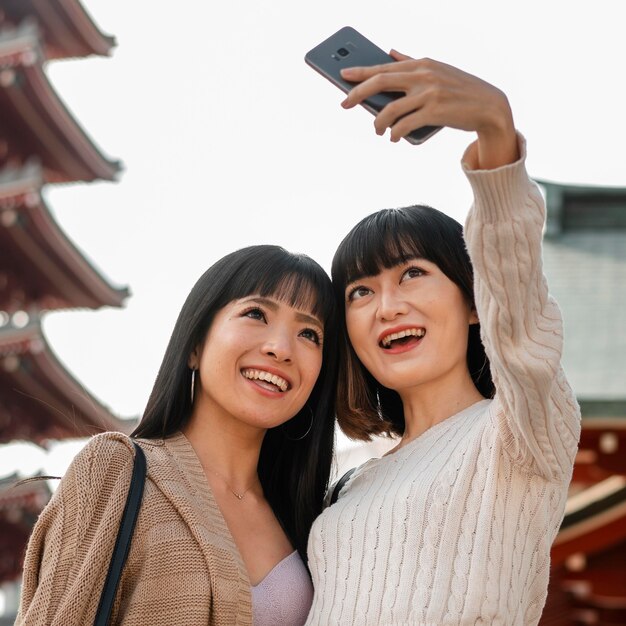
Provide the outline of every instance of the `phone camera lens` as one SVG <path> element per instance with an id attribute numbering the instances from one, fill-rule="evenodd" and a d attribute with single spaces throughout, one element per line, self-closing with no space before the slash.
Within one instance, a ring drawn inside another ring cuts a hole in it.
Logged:
<path id="1" fill-rule="evenodd" d="M 342 47 L 337 50 L 337 52 L 340 56 L 345 57 L 349 54 L 349 51 L 345 48 Z"/>

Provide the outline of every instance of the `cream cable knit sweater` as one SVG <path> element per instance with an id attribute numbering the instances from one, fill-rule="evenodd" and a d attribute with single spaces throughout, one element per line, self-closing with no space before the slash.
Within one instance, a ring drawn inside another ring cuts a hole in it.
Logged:
<path id="1" fill-rule="evenodd" d="M 497 390 L 495 399 L 482 401 L 438 424 L 394 454 L 368 461 L 353 474 L 336 504 L 325 510 L 314 524 L 309 541 L 309 563 L 316 593 L 307 625 L 394 625 L 429 626 L 478 624 L 530 626 L 537 623 L 545 602 L 549 571 L 549 550 L 561 522 L 580 430 L 578 405 L 561 369 L 562 325 L 559 309 L 548 293 L 541 267 L 541 245 L 544 210 L 543 198 L 524 170 L 525 144 L 520 136 L 521 160 L 493 171 L 475 171 L 475 145 L 467 150 L 463 165 L 474 192 L 474 204 L 467 218 L 465 236 L 475 271 L 475 291 L 483 341 L 489 357 Z"/>

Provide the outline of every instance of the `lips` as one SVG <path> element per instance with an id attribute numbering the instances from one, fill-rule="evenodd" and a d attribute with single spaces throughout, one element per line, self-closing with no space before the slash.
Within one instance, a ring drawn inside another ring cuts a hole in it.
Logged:
<path id="1" fill-rule="evenodd" d="M 244 378 L 254 381 L 259 381 L 270 387 L 267 387 L 281 393 L 286 392 L 291 386 L 290 381 L 282 375 L 276 372 L 271 371 L 266 368 L 255 368 L 245 368 L 241 370 L 241 373 Z"/>
<path id="2" fill-rule="evenodd" d="M 379 346 L 385 349 L 390 349 L 392 346 L 405 345 L 422 339 L 426 333 L 426 329 L 422 327 L 418 326 L 411 327 L 407 326 L 402 328 L 388 329 L 383 332 L 379 337 Z"/>

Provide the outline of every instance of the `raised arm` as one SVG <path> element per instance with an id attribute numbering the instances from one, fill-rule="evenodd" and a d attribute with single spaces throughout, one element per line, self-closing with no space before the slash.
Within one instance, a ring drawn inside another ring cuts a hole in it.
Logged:
<path id="1" fill-rule="evenodd" d="M 565 379 L 560 364 L 562 349 L 562 321 L 557 305 L 549 295 L 541 264 L 541 245 L 545 211 L 542 197 L 537 188 L 529 179 L 524 166 L 525 146 L 523 139 L 516 133 L 508 100 L 500 90 L 476 77 L 451 66 L 428 59 L 416 60 L 392 51 L 397 62 L 372 67 L 344 70 L 344 78 L 359 83 L 342 103 L 347 109 L 382 91 L 405 92 L 404 96 L 387 105 L 375 118 L 376 132 L 382 135 L 389 128 L 392 141 L 398 141 L 416 127 L 435 125 L 476 132 L 477 140 L 465 153 L 464 167 L 473 189 L 475 200 L 467 220 L 465 236 L 474 267 L 476 305 L 481 324 L 481 333 L 497 390 L 495 423 L 510 458 L 549 479 L 569 478 L 580 432 L 580 414 L 575 398 Z"/>
<path id="2" fill-rule="evenodd" d="M 563 324 L 557 304 L 549 294 L 541 263 L 541 246 L 545 212 L 544 201 L 536 185 L 530 181 L 524 167 L 525 141 L 519 137 L 521 160 L 495 170 L 477 170 L 476 144 L 469 147 L 464 159 L 464 168 L 472 186 L 475 200 L 466 221 L 465 237 L 474 268 L 474 286 L 476 305 L 481 325 L 481 337 L 490 361 L 496 392 L 494 419 L 506 450 L 516 463 L 525 465 L 549 479 L 569 478 L 580 433 L 580 416 L 576 399 L 565 378 L 560 364 L 563 340 Z"/>

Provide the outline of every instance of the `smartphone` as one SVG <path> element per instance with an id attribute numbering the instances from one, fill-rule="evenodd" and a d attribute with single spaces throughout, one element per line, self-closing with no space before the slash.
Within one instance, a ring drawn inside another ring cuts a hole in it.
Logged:
<path id="1" fill-rule="evenodd" d="M 343 79 L 340 73 L 341 69 L 354 66 L 368 66 L 392 62 L 396 60 L 350 26 L 344 27 L 308 52 L 305 56 L 305 62 L 346 93 L 356 84 Z M 385 106 L 397 98 L 404 96 L 404 93 L 392 92 L 383 92 L 366 99 L 361 105 L 375 115 Z M 439 126 L 424 126 L 413 131 L 404 138 L 412 144 L 421 144 L 442 128 Z"/>

